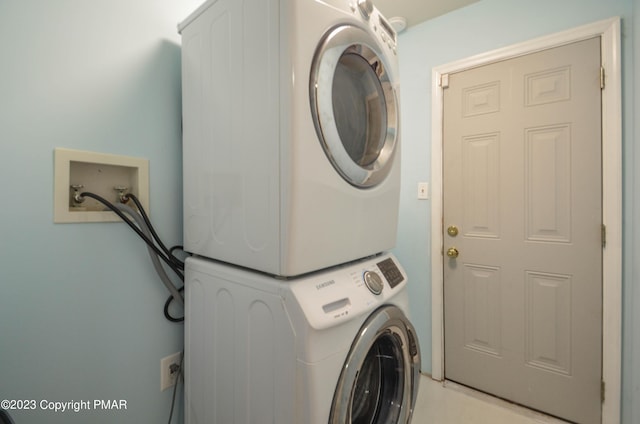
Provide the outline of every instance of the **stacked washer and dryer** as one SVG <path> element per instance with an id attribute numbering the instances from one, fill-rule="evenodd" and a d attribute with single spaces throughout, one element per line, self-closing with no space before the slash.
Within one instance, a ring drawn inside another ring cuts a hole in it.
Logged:
<path id="1" fill-rule="evenodd" d="M 184 249 L 194 255 L 186 260 L 185 285 L 185 406 L 187 424 L 268 423 L 286 424 L 309 423 L 409 423 L 415 403 L 420 367 L 418 340 L 408 316 L 407 276 L 395 256 L 387 251 L 395 246 L 399 203 L 400 177 L 397 34 L 369 0 L 208 0 L 178 26 L 182 35 L 184 216 Z"/>

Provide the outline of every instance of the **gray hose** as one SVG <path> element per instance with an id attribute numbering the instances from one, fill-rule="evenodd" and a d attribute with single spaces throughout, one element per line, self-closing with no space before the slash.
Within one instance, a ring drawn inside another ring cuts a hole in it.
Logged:
<path id="1" fill-rule="evenodd" d="M 147 248 L 154 267 L 161 280 L 173 297 L 180 305 L 184 307 L 184 299 L 181 293 L 176 288 L 168 276 L 157 255 L 148 245 Z M 116 203 L 115 206 L 121 211 L 129 215 L 134 219 L 141 230 L 149 239 L 152 239 L 151 233 L 144 220 L 135 210 L 126 204 Z"/>

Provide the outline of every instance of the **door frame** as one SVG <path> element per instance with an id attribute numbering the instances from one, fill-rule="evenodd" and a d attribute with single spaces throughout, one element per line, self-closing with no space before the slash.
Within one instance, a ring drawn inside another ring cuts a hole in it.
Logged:
<path id="1" fill-rule="evenodd" d="M 444 303 L 443 210 L 443 88 L 441 83 L 443 75 L 453 73 L 599 36 L 602 41 L 602 65 L 605 70 L 605 88 L 602 92 L 602 211 L 603 223 L 606 227 L 606 244 L 603 250 L 603 328 L 602 377 L 607 392 L 602 407 L 602 424 L 614 424 L 620 421 L 622 339 L 622 160 L 622 133 L 621 60 L 620 17 L 615 17 L 478 55 L 436 67 L 432 71 L 432 143 L 431 147 L 432 187 L 431 219 L 432 285 L 432 378 L 439 381 L 444 380 Z"/>

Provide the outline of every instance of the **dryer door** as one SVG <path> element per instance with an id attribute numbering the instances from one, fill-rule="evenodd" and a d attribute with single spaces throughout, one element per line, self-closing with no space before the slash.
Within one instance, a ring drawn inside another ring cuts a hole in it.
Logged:
<path id="1" fill-rule="evenodd" d="M 354 26 L 342 25 L 332 29 L 324 36 L 315 53 L 311 71 L 310 86 L 311 108 L 317 134 L 330 161 L 343 178 L 354 186 L 365 188 L 374 186 L 382 181 L 390 172 L 398 138 L 398 106 L 395 86 L 386 57 L 376 39 L 363 29 Z"/>
<path id="2" fill-rule="evenodd" d="M 394 306 L 384 306 L 373 313 L 361 328 L 352 346 L 345 363 L 334 396 L 329 423 L 334 424 L 352 423 L 357 424 L 409 424 L 415 404 L 418 388 L 420 365 L 419 349 L 414 328 L 400 309 Z"/>

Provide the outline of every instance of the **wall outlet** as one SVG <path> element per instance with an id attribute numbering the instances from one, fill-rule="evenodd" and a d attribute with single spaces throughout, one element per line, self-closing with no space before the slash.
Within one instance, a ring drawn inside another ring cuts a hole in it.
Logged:
<path id="1" fill-rule="evenodd" d="M 161 385 L 160 389 L 163 391 L 173 386 L 177 383 L 180 372 L 182 352 L 178 352 L 171 355 L 165 357 L 161 359 Z"/>
<path id="2" fill-rule="evenodd" d="M 81 203 L 75 202 L 73 198 L 74 192 L 72 185 L 78 186 L 78 194 L 83 191 L 93 192 L 111 202 L 117 202 L 118 194 L 113 187 L 127 187 L 127 192 L 136 195 L 148 213 L 149 203 L 149 160 L 124 156 L 67 149 L 56 148 L 54 154 L 54 222 L 59 223 L 88 222 L 119 222 L 120 218 L 95 199 L 87 198 Z"/>

